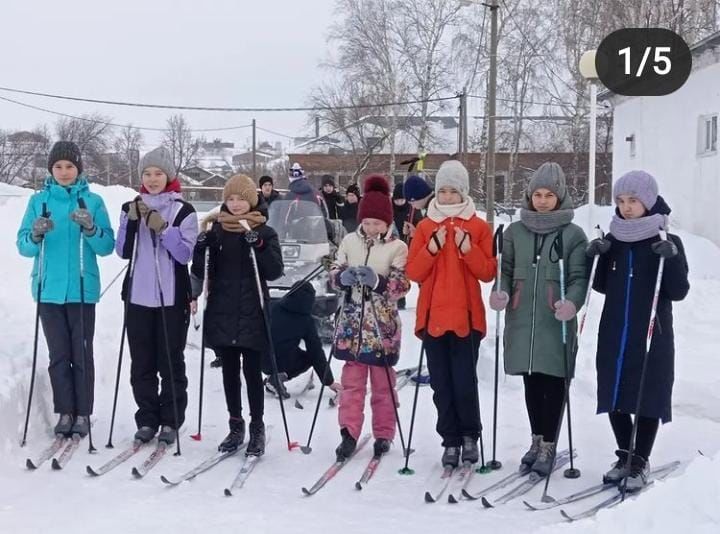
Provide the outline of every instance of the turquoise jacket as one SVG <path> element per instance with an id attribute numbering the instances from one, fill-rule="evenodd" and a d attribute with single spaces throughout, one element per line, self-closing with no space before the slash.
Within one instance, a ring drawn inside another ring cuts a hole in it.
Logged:
<path id="1" fill-rule="evenodd" d="M 74 184 L 68 187 L 61 186 L 51 176 L 46 179 L 44 189 L 31 196 L 17 236 L 17 249 L 22 256 L 34 258 L 31 287 L 33 297 L 37 302 L 38 274 L 42 244 L 31 240 L 33 222 L 42 215 L 44 206 L 55 226 L 44 238 L 44 259 L 42 263 L 42 302 L 55 304 L 80 303 L 80 245 L 81 227 L 70 219 L 70 214 L 79 207 L 78 199 L 82 198 L 96 225 L 96 233 L 89 237 L 82 233 L 84 273 L 84 302 L 89 303 L 98 303 L 100 293 L 100 279 L 96 256 L 108 256 L 114 249 L 114 235 L 102 197 L 89 191 L 88 183 L 84 176 L 80 176 Z"/>

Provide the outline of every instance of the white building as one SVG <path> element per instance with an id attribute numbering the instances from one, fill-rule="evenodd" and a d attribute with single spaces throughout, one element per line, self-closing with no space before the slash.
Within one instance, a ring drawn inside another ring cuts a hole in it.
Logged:
<path id="1" fill-rule="evenodd" d="M 668 202 L 673 211 L 671 217 L 671 226 L 707 237 L 720 246 L 720 157 L 718 153 L 717 127 L 720 108 L 720 31 L 691 47 L 693 55 L 693 67 L 689 78 L 682 88 L 671 94 L 659 97 L 627 97 L 616 95 L 607 96 L 614 106 L 613 149 L 613 176 L 615 180 L 629 170 L 640 169 L 647 171 L 658 179 L 661 194 Z"/>

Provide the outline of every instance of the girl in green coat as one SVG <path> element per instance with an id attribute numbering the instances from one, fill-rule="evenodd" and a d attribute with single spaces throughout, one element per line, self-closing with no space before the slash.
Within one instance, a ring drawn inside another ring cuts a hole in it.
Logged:
<path id="1" fill-rule="evenodd" d="M 583 304 L 587 286 L 585 246 L 588 242 L 582 228 L 571 223 L 574 213 L 562 169 L 557 163 L 547 162 L 540 166 L 530 179 L 525 197 L 525 207 L 520 210 L 520 221 L 510 224 L 503 237 L 502 274 L 501 288 L 490 295 L 490 307 L 494 310 L 506 310 L 504 337 L 504 360 L 506 374 L 523 376 L 526 403 L 532 434 L 531 448 L 521 459 L 521 469 L 534 471 L 541 475 L 549 475 L 556 451 L 556 438 L 565 392 L 565 348 L 567 352 L 569 377 L 573 376 L 576 350 L 577 312 Z M 560 299 L 560 276 L 559 259 L 562 255 L 564 262 L 565 300 Z M 562 342 L 562 321 L 567 321 L 567 348 Z"/>

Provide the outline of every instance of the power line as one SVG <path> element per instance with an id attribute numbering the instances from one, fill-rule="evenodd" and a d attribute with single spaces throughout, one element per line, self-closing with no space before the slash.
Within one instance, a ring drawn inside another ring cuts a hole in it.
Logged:
<path id="1" fill-rule="evenodd" d="M 258 126 L 256 126 L 256 129 L 259 130 L 264 131 L 264 132 L 279 136 L 289 139 L 294 139 L 298 136 L 292 136 L 285 134 L 277 132 Z"/>
<path id="2" fill-rule="evenodd" d="M 128 126 L 105 121 L 98 120 L 85 117 L 72 115 L 29 104 L 8 98 L 0 96 L 0 100 L 15 104 L 24 107 L 67 118 L 111 126 L 120 128 L 124 128 Z M 188 130 L 195 133 L 204 132 L 211 132 L 233 130 L 242 129 L 251 127 L 251 123 L 247 125 L 202 129 L 190 129 Z M 131 126 L 138 130 L 146 131 L 165 132 L 167 128 L 144 127 L 140 126 Z"/>
<path id="3" fill-rule="evenodd" d="M 153 104 L 85 98 L 9 88 L 0 86 L 1 91 L 65 100 L 98 104 L 131 107 L 136 107 L 158 109 L 167 109 L 199 111 L 244 112 L 281 112 L 294 111 L 303 112 L 344 109 L 357 109 L 389 107 L 399 105 L 408 105 L 444 101 L 458 99 L 456 95 L 444 97 L 439 97 L 424 99 L 356 105 L 325 106 L 315 107 L 240 108 L 232 107 L 188 106 L 157 104 Z"/>

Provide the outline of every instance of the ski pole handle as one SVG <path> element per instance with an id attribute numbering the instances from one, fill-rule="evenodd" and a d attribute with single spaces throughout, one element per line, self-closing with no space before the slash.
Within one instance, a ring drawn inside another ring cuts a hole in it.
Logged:
<path id="1" fill-rule="evenodd" d="M 595 232 L 594 238 L 600 239 L 604 238 L 604 233 L 600 227 L 599 225 L 596 225 L 594 229 L 594 234 Z"/>

